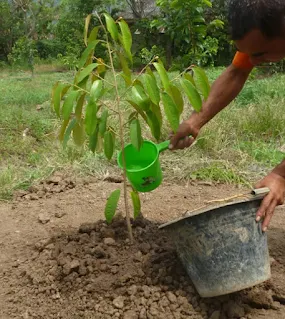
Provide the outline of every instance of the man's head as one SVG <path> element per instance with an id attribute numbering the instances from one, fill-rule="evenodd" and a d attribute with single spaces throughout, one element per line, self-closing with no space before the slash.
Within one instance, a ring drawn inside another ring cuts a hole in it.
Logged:
<path id="1" fill-rule="evenodd" d="M 231 35 L 236 44 L 238 50 L 250 54 L 253 64 L 259 64 L 263 62 L 276 62 L 285 57 L 285 0 L 229 0 L 229 21 L 231 29 Z"/>

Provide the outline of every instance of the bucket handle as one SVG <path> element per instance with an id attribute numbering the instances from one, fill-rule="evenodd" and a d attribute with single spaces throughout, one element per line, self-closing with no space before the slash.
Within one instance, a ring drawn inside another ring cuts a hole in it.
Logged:
<path id="1" fill-rule="evenodd" d="M 270 189 L 266 187 L 264 188 L 254 189 L 251 191 L 251 195 L 257 196 L 260 195 L 264 195 L 264 196 L 268 194 L 269 194 L 270 190 Z"/>

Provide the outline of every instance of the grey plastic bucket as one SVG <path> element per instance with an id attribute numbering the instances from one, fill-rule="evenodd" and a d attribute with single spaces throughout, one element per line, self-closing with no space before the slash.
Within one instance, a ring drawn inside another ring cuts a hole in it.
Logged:
<path id="1" fill-rule="evenodd" d="M 262 233 L 261 223 L 256 223 L 255 218 L 257 209 L 260 205 L 263 196 L 256 196 L 246 200 L 239 200 L 235 202 L 207 210 L 203 210 L 161 226 L 160 228 L 164 228 L 169 231 L 175 244 L 178 255 L 189 276 L 201 297 L 211 297 L 228 294 L 254 286 L 263 282 L 269 279 L 271 275 L 270 264 L 266 233 Z"/>

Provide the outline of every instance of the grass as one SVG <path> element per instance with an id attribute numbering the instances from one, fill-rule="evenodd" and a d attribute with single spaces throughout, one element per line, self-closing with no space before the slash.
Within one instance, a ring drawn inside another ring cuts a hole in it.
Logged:
<path id="1" fill-rule="evenodd" d="M 228 183 L 242 183 L 248 185 L 263 175 L 282 160 L 284 156 L 285 130 L 284 122 L 285 118 L 284 106 L 285 94 L 284 87 L 285 75 L 275 75 L 269 78 L 257 79 L 252 77 L 240 95 L 233 103 L 210 122 L 203 130 L 195 146 L 187 150 L 173 153 L 165 151 L 160 158 L 167 179 L 175 182 L 191 179 L 198 179 Z M 9 199 L 14 189 L 26 189 L 33 183 L 46 177 L 56 170 L 66 170 L 78 175 L 90 175 L 103 176 L 113 172 L 119 173 L 114 159 L 110 165 L 101 154 L 94 155 L 84 149 L 79 149 L 70 142 L 65 152 L 56 140 L 59 123 L 50 106 L 50 96 L 52 84 L 59 79 L 72 80 L 72 72 L 63 73 L 49 72 L 48 69 L 41 69 L 32 78 L 29 73 L 21 72 L 16 73 L 2 72 L 0 76 L 0 199 Z M 207 70 L 212 81 L 222 72 L 221 68 Z M 190 113 L 189 105 L 185 110 L 184 118 Z M 168 129 L 164 129 L 163 134 L 164 140 L 168 135 Z M 151 137 L 148 132 L 144 129 L 147 138 Z M 112 100 L 113 96 L 109 94 L 106 98 Z M 122 88 L 122 81 L 118 84 Z"/>

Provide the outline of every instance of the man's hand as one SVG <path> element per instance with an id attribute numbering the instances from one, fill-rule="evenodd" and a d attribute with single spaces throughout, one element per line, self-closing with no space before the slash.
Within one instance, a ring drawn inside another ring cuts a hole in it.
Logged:
<path id="1" fill-rule="evenodd" d="M 191 146 L 199 133 L 200 129 L 195 123 L 195 119 L 193 122 L 193 116 L 187 120 L 181 123 L 176 134 L 171 137 L 170 144 L 169 148 L 172 150 L 181 149 L 183 149 Z"/>
<path id="2" fill-rule="evenodd" d="M 270 190 L 269 194 L 264 198 L 260 207 L 257 213 L 256 221 L 258 222 L 264 218 L 262 226 L 263 231 L 266 232 L 268 228 L 271 219 L 274 213 L 276 206 L 284 203 L 285 191 L 285 179 L 281 176 L 273 171 L 262 180 L 255 185 L 255 188 L 259 188 L 268 187 Z"/>

